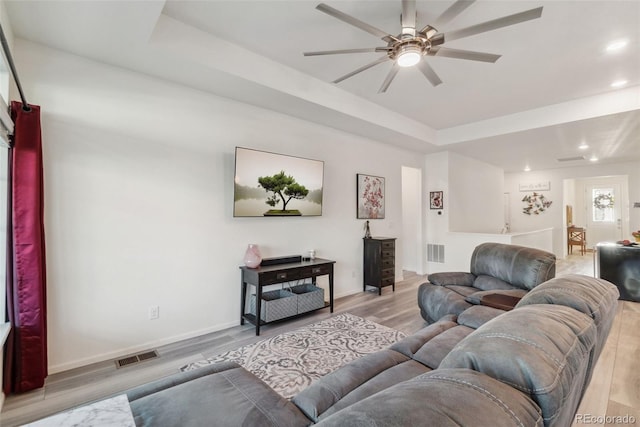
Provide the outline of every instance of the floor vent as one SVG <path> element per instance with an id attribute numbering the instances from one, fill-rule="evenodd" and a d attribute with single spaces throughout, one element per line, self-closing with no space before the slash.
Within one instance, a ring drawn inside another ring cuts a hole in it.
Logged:
<path id="1" fill-rule="evenodd" d="M 127 366 L 143 361 L 159 357 L 159 356 L 156 350 L 150 351 L 127 357 L 119 359 L 115 361 L 117 368 L 121 368 Z"/>
<path id="2" fill-rule="evenodd" d="M 445 261 L 445 249 L 444 245 L 427 244 L 427 262 L 444 263 Z"/>

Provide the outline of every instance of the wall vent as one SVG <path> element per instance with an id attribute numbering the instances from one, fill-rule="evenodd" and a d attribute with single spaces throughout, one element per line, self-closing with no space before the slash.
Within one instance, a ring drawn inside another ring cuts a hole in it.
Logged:
<path id="1" fill-rule="evenodd" d="M 445 261 L 445 257 L 444 253 L 445 249 L 444 245 L 427 244 L 427 262 L 444 263 Z"/>
<path id="2" fill-rule="evenodd" d="M 573 157 L 558 158 L 557 161 L 559 162 L 565 162 L 572 161 L 585 160 L 585 157 L 583 156 L 575 156 Z"/>
<path id="3" fill-rule="evenodd" d="M 153 350 L 135 355 L 122 358 L 115 361 L 116 368 L 121 368 L 127 366 L 146 360 L 153 359 L 159 357 L 159 356 L 156 350 Z"/>

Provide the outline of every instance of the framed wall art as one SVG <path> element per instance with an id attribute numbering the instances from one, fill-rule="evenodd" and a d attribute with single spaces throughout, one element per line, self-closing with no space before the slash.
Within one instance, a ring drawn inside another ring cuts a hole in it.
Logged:
<path id="1" fill-rule="evenodd" d="M 324 161 L 315 160 L 239 147 L 236 147 L 235 160 L 234 195 L 234 204 L 233 217 L 240 217 L 322 216 Z"/>
<path id="2" fill-rule="evenodd" d="M 430 209 L 439 209 L 437 210 L 443 209 L 443 191 L 435 191 L 429 193 L 430 207 Z"/>
<path id="3" fill-rule="evenodd" d="M 385 178 L 381 177 L 363 174 L 357 174 L 357 219 L 385 219 Z"/>

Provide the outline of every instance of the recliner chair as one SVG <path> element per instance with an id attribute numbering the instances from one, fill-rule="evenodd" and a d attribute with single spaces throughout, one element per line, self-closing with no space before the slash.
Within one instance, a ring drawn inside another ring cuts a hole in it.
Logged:
<path id="1" fill-rule="evenodd" d="M 418 303 L 422 316 L 429 324 L 449 315 L 457 316 L 474 304 L 481 304 L 482 297 L 488 294 L 500 294 L 520 298 L 538 285 L 555 277 L 555 268 L 556 258 L 554 254 L 542 250 L 521 246 L 498 243 L 483 243 L 476 247 L 471 258 L 470 272 L 443 272 L 428 275 L 428 282 L 421 284 L 418 291 Z"/>

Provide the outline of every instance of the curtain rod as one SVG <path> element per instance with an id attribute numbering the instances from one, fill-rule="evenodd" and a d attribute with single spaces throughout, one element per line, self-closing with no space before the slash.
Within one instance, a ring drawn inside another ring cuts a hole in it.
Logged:
<path id="1" fill-rule="evenodd" d="M 24 111 L 30 111 L 31 109 L 28 104 L 23 91 L 13 60 L 3 29 L 0 23 L 0 42 L 1 40 L 3 50 L 13 77 L 19 92 L 23 107 L 22 107 Z"/>

